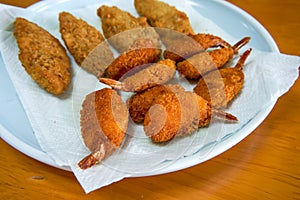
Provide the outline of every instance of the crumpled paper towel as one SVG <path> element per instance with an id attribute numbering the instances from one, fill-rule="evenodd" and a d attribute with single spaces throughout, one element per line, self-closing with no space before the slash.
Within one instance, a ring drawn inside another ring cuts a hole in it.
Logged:
<path id="1" fill-rule="evenodd" d="M 247 60 L 244 68 L 245 80 L 243 91 L 234 101 L 227 111 L 237 116 L 239 123 L 224 123 L 218 120 L 213 120 L 207 128 L 203 128 L 190 136 L 173 140 L 166 145 L 155 145 L 144 135 L 142 126 L 129 125 L 126 138 L 119 150 L 101 164 L 86 170 L 78 169 L 77 162 L 89 153 L 81 137 L 79 120 L 81 104 L 87 94 L 103 87 L 94 76 L 85 72 L 71 58 L 72 70 L 72 83 L 68 90 L 60 97 L 56 97 L 44 91 L 30 78 L 21 65 L 18 59 L 18 48 L 13 33 L 13 23 L 16 17 L 23 17 L 38 24 L 47 30 L 62 42 L 58 27 L 58 12 L 53 11 L 37 13 L 31 10 L 18 8 L 0 4 L 0 49 L 7 70 L 27 114 L 37 139 L 42 149 L 55 161 L 58 166 L 69 166 L 86 192 L 89 192 L 127 177 L 155 173 L 164 168 L 169 166 L 180 158 L 195 155 L 205 157 L 208 152 L 202 149 L 212 148 L 214 144 L 230 134 L 233 134 L 244 127 L 248 122 L 255 118 L 256 114 L 276 100 L 290 88 L 298 77 L 298 68 L 300 64 L 300 57 L 280 54 L 263 52 L 253 49 L 251 55 Z M 180 1 L 169 0 L 168 2 L 188 13 L 195 32 L 208 32 L 222 37 L 231 43 L 239 40 L 230 36 L 209 20 L 203 17 L 190 6 Z M 83 19 L 101 31 L 100 19 L 96 15 L 96 10 L 101 4 L 97 4 L 74 10 L 70 12 L 77 17 Z M 137 15 L 132 2 L 113 1 L 107 5 L 117 5 L 121 8 Z M 197 26 L 200 19 L 201 27 L 205 27 L 205 31 Z M 129 94 L 122 93 L 122 98 L 126 99 Z M 233 65 L 238 59 L 234 59 L 231 63 Z M 252 47 L 248 44 L 241 52 L 246 48 Z M 183 86 L 188 83 L 182 82 Z"/>

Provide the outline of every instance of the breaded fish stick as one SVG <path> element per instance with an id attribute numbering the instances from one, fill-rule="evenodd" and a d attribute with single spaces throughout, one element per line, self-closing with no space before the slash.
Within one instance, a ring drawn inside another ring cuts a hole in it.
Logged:
<path id="1" fill-rule="evenodd" d="M 79 65 L 89 72 L 99 77 L 101 76 L 105 69 L 114 59 L 113 54 L 101 33 L 94 27 L 90 25 L 84 20 L 75 18 L 73 15 L 67 12 L 61 12 L 59 15 L 60 28 L 60 32 L 65 44 L 77 63 Z M 97 57 L 92 57 L 94 64 L 84 59 L 90 59 L 88 57 L 94 50 L 95 52 L 97 47 Z"/>
<path id="2" fill-rule="evenodd" d="M 104 5 L 97 9 L 97 15 L 101 18 L 102 26 L 103 31 L 105 36 L 109 41 L 112 45 L 115 48 L 121 53 L 127 50 L 136 40 L 143 39 L 151 39 L 153 43 L 156 48 L 162 48 L 159 41 L 159 37 L 155 30 L 148 25 L 145 17 L 136 18 L 128 12 L 122 10 L 115 6 L 111 7 Z"/>
<path id="3" fill-rule="evenodd" d="M 23 18 L 17 17 L 14 23 L 14 35 L 16 39 L 19 49 L 19 59 L 26 71 L 31 77 L 34 80 L 43 88 L 50 93 L 55 95 L 59 95 L 64 92 L 67 88 L 70 82 L 70 64 L 69 59 L 64 48 L 59 41 L 48 32 L 36 24 L 27 20 Z"/>
<path id="4" fill-rule="evenodd" d="M 138 13 L 142 16 L 147 18 L 151 26 L 161 28 L 171 29 L 172 30 L 177 31 L 184 34 L 193 34 L 194 32 L 190 24 L 189 19 L 185 13 L 170 5 L 164 2 L 156 0 L 135 0 L 134 3 L 136 9 Z"/>
<path id="5" fill-rule="evenodd" d="M 93 92 L 86 96 L 86 97 L 82 104 L 82 109 L 80 113 L 80 119 L 81 131 L 85 144 L 90 150 L 91 154 L 81 160 L 78 164 L 80 168 L 85 169 L 90 167 L 100 162 L 112 153 L 115 149 L 119 147 L 124 139 L 128 124 L 128 111 L 126 106 L 117 92 L 111 89 L 105 88 L 104 89 Z"/>

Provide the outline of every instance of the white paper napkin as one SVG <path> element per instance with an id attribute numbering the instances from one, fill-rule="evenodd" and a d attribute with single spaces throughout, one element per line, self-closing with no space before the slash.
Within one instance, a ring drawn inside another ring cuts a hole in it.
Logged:
<path id="1" fill-rule="evenodd" d="M 234 101 L 227 111 L 239 117 L 239 123 L 224 123 L 218 120 L 213 120 L 209 127 L 201 129 L 191 136 L 173 140 L 168 145 L 154 145 L 145 135 L 141 126 L 130 124 L 125 139 L 121 148 L 101 164 L 86 170 L 78 169 L 77 162 L 89 153 L 82 140 L 79 121 L 81 104 L 87 94 L 98 89 L 105 87 L 105 85 L 100 84 L 94 76 L 87 73 L 83 70 L 71 59 L 72 69 L 72 82 L 67 92 L 58 98 L 44 91 L 30 78 L 21 65 L 18 59 L 18 48 L 13 33 L 13 23 L 16 17 L 23 17 L 38 24 L 47 30 L 62 42 L 59 32 L 58 12 L 48 12 L 38 13 L 28 10 L 4 5 L 0 5 L 0 50 L 7 70 L 27 114 L 37 139 L 42 149 L 60 166 L 69 166 L 86 192 L 92 191 L 127 177 L 150 173 L 163 169 L 179 159 L 196 153 L 200 156 L 206 156 L 200 150 L 218 141 L 230 134 L 234 134 L 250 121 L 264 108 L 288 91 L 298 77 L 298 70 L 300 63 L 300 57 L 280 54 L 263 52 L 253 49 L 244 67 L 245 81 L 244 87 L 241 93 Z M 234 42 L 241 38 L 232 38 L 209 20 L 204 18 L 190 6 L 180 1 L 168 1 L 188 13 L 193 27 L 196 32 L 208 32 L 223 37 L 230 42 Z M 75 16 L 82 18 L 101 31 L 100 20 L 96 14 L 96 10 L 101 4 L 89 6 L 72 11 Z M 132 2 L 112 1 L 111 5 L 117 5 L 121 8 L 137 15 Z M 130 94 L 122 92 L 122 98 L 126 99 Z M 247 45 L 241 52 L 251 46 Z M 197 26 L 200 19 L 201 27 Z M 233 65 L 237 59 L 233 59 Z M 188 83 L 182 82 L 183 86 Z"/>

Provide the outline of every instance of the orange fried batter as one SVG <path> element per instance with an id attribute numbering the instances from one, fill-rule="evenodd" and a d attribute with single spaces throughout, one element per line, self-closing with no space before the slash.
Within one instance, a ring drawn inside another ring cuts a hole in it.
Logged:
<path id="1" fill-rule="evenodd" d="M 193 92 L 178 91 L 174 93 L 165 93 L 157 97 L 153 102 L 150 108 L 145 116 L 144 125 L 144 129 L 147 136 L 151 137 L 152 141 L 157 143 L 170 141 L 172 139 L 176 136 L 183 136 L 192 133 L 200 127 L 206 125 L 210 122 L 211 116 L 211 108 L 208 102 Z"/>
<path id="2" fill-rule="evenodd" d="M 112 79 L 104 78 L 100 78 L 99 81 L 101 82 L 109 85 L 115 89 L 131 92 L 140 92 L 147 89 L 157 85 L 163 84 L 170 80 L 175 74 L 176 70 L 176 67 L 175 62 L 169 59 L 164 59 L 166 60 L 160 60 L 159 62 L 135 68 L 138 72 L 132 73 L 134 70 L 129 72 L 129 73 L 124 76 L 125 78 L 120 81 L 117 81 Z M 128 76 L 126 75 L 131 74 L 133 74 Z M 141 68 L 143 69 L 138 69 L 136 68 Z"/>
<path id="3" fill-rule="evenodd" d="M 175 84 L 177 85 L 159 85 L 148 89 L 142 92 L 138 93 L 134 95 L 127 101 L 129 109 L 129 112 L 131 117 L 134 122 L 139 123 L 143 121 L 146 114 L 155 99 L 156 98 L 162 94 L 169 92 L 176 91 L 184 91 L 184 89 L 181 85 Z"/>
<path id="4" fill-rule="evenodd" d="M 201 78 L 195 87 L 194 92 L 198 94 L 209 102 L 210 102 L 213 107 L 218 108 L 225 107 L 241 90 L 243 86 L 244 82 L 244 75 L 242 69 L 245 62 L 251 51 L 251 49 L 246 51 L 240 58 L 238 62 L 234 68 L 226 68 L 214 71 L 209 73 Z"/>
<path id="5" fill-rule="evenodd" d="M 183 60 L 188 58 L 209 48 L 215 47 L 230 48 L 231 46 L 225 41 L 221 38 L 217 36 L 210 34 L 199 33 L 197 34 L 189 34 L 188 36 L 184 36 L 178 37 L 174 40 L 164 40 L 166 46 L 166 50 L 164 52 L 164 58 L 168 58 L 177 62 L 183 61 Z M 216 59 L 219 57 L 213 55 L 214 57 L 218 57 Z"/>
<path id="6" fill-rule="evenodd" d="M 223 45 L 225 45 L 225 48 L 222 48 L 207 52 L 201 52 L 194 55 L 186 60 L 182 61 L 177 64 L 178 70 L 182 75 L 188 79 L 198 79 L 202 76 L 211 71 L 216 70 L 222 67 L 237 53 L 239 49 L 249 42 L 250 38 L 251 37 L 245 37 L 232 46 L 228 45 L 224 40 Z"/>
<path id="7" fill-rule="evenodd" d="M 79 164 L 80 167 L 84 169 L 90 167 L 95 164 L 99 162 L 114 151 L 114 150 L 120 146 L 124 138 L 125 134 L 128 124 L 128 113 L 127 108 L 125 104 L 117 93 L 117 92 L 111 89 L 105 88 L 104 89 L 96 91 L 87 95 L 82 105 L 81 115 L 80 119 L 81 131 L 85 144 L 90 150 L 92 153 L 82 160 Z M 97 155 L 99 159 L 95 159 L 95 155 Z"/>
<path id="8" fill-rule="evenodd" d="M 242 71 L 234 68 L 227 68 L 223 69 L 217 70 L 208 74 L 201 78 L 194 89 L 194 92 L 200 95 L 205 99 L 210 102 L 212 106 L 216 108 L 225 107 L 229 101 L 231 101 L 236 94 L 241 90 L 244 82 L 244 75 Z"/>
<path id="9" fill-rule="evenodd" d="M 34 80 L 43 88 L 50 93 L 55 95 L 59 95 L 65 91 L 68 86 L 70 82 L 70 70 L 69 72 L 70 64 L 69 59 L 64 48 L 59 41 L 48 32 L 36 24 L 27 20 L 23 18 L 17 17 L 14 23 L 14 35 L 16 39 L 19 49 L 19 59 L 26 71 L 31 77 Z"/>
<path id="10" fill-rule="evenodd" d="M 124 74 L 136 67 L 146 64 L 155 62 L 160 59 L 161 50 L 156 48 L 155 47 L 152 41 L 148 39 L 142 39 L 135 41 L 135 42 L 129 51 L 122 54 L 115 59 L 106 69 L 103 75 L 103 77 L 119 80 Z"/>
<path id="11" fill-rule="evenodd" d="M 213 59 L 208 52 L 201 52 L 177 64 L 177 68 L 181 75 L 188 79 L 197 79 L 204 75 L 204 74 L 209 72 L 218 68 Z"/>

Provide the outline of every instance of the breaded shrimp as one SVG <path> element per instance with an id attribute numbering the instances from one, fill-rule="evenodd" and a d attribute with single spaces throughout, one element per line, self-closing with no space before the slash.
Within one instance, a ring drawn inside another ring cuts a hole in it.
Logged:
<path id="1" fill-rule="evenodd" d="M 251 51 L 251 49 L 245 52 L 240 58 L 238 62 L 234 68 L 226 68 L 214 71 L 209 73 L 202 77 L 194 88 L 194 92 L 196 93 L 211 103 L 212 106 L 216 108 L 224 107 L 241 91 L 244 81 L 244 75 L 242 71 L 243 66 L 245 61 L 249 55 Z"/>
<path id="2" fill-rule="evenodd" d="M 80 64 L 84 69 L 98 77 L 103 73 L 105 69 L 114 59 L 113 54 L 101 33 L 94 27 L 90 25 L 84 20 L 75 18 L 73 15 L 67 12 L 61 12 L 59 15 L 60 28 L 60 32 L 65 44 L 79 66 Z M 97 51 L 97 57 L 93 57 L 94 64 L 91 64 L 87 65 L 88 61 L 84 62 L 87 58 L 96 48 L 102 51 Z"/>
<path id="3" fill-rule="evenodd" d="M 170 29 L 185 34 L 192 34 L 194 33 L 190 23 L 188 17 L 184 12 L 180 11 L 176 8 L 164 2 L 156 0 L 135 0 L 134 3 L 136 9 L 139 14 L 140 15 L 147 18 L 151 26 L 161 28 Z M 168 33 L 166 31 L 163 35 Z"/>
<path id="4" fill-rule="evenodd" d="M 116 91 L 111 89 L 105 88 L 104 89 L 93 92 L 86 96 L 86 97 L 82 104 L 82 109 L 80 113 L 81 115 L 80 119 L 81 131 L 85 144 L 90 150 L 91 154 L 81 160 L 78 164 L 80 168 L 85 169 L 90 167 L 100 162 L 105 158 L 111 154 L 114 150 L 120 146 L 125 136 L 125 134 L 128 124 L 128 111 L 126 105 Z"/>
<path id="5" fill-rule="evenodd" d="M 165 40 L 166 49 L 163 54 L 165 59 L 170 59 L 175 61 L 178 62 L 182 61 L 196 54 L 204 51 L 209 48 L 218 47 L 226 48 L 231 47 L 228 43 L 221 38 L 217 36 L 210 34 L 199 33 L 197 34 L 189 34 L 188 36 L 184 35 L 173 40 Z"/>
<path id="6" fill-rule="evenodd" d="M 147 19 L 145 17 L 141 17 L 137 18 L 132 15 L 128 12 L 122 10 L 115 6 L 111 7 L 104 5 L 97 9 L 97 15 L 101 18 L 102 26 L 103 31 L 105 36 L 114 47 L 121 53 L 128 50 L 128 49 L 136 40 L 143 39 L 151 39 L 153 43 L 156 48 L 161 48 L 158 35 L 153 28 L 149 27 L 147 23 Z"/>
<path id="7" fill-rule="evenodd" d="M 143 121 L 146 114 L 155 99 L 156 98 L 162 94 L 170 92 L 173 93 L 172 91 L 184 91 L 184 89 L 181 85 L 177 84 L 173 85 L 169 84 L 170 85 L 160 85 L 153 87 L 141 92 L 134 94 L 131 98 L 127 100 L 129 111 L 131 118 L 134 122 L 139 123 Z"/>
<path id="8" fill-rule="evenodd" d="M 216 70 L 224 66 L 229 60 L 233 58 L 234 54 L 236 54 L 241 47 L 248 43 L 250 39 L 249 37 L 245 37 L 234 45 L 235 46 L 230 47 L 217 49 L 209 52 L 201 52 L 192 56 L 185 60 L 177 64 L 177 68 L 181 75 L 188 79 L 198 79 L 202 76 L 211 71 Z"/>
<path id="9" fill-rule="evenodd" d="M 19 59 L 26 71 L 31 77 L 35 81 L 37 82 L 39 86 L 46 90 L 46 91 L 55 95 L 59 95 L 64 92 L 67 88 L 70 82 L 70 64 L 69 59 L 64 48 L 59 41 L 54 37 L 47 31 L 38 25 L 23 18 L 17 17 L 14 23 L 14 35 L 16 39 L 19 49 Z"/>
<path id="10" fill-rule="evenodd" d="M 196 94 L 192 92 L 180 92 L 172 92 L 164 93 L 159 96 L 155 98 L 151 106 L 145 116 L 144 123 L 144 130 L 147 136 L 149 136 L 153 142 L 159 143 L 164 142 L 168 142 L 176 136 L 184 136 L 192 133 L 199 128 L 208 125 L 211 119 L 212 115 L 215 111 L 211 109 L 210 103 Z M 217 111 L 217 116 L 233 121 L 238 120 L 232 115 L 221 111 Z"/>
<path id="11" fill-rule="evenodd" d="M 109 78 L 116 80 L 118 80 L 126 73 L 134 68 L 145 64 L 152 63 L 156 62 L 160 58 L 161 50 L 156 48 L 155 47 L 151 39 L 141 39 L 136 41 L 135 42 L 129 50 L 129 51 L 122 54 L 115 59 L 106 69 L 102 77 Z"/>
<path id="12" fill-rule="evenodd" d="M 113 88 L 116 89 L 129 92 L 140 92 L 149 88 L 154 87 L 152 86 L 163 84 L 170 80 L 175 74 L 176 70 L 176 67 L 175 62 L 169 59 L 164 59 L 166 60 L 160 60 L 159 62 L 139 67 L 143 69 L 138 69 L 138 71 L 134 73 L 130 72 L 128 73 L 133 74 L 125 78 L 121 81 L 117 81 L 112 79 L 104 78 L 100 78 L 99 81 L 103 83 L 107 84 Z"/>

